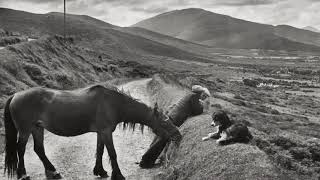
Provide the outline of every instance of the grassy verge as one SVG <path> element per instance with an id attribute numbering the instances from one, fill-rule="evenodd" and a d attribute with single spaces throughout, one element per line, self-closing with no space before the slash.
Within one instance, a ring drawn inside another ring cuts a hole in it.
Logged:
<path id="1" fill-rule="evenodd" d="M 211 179 L 209 178 L 220 179 L 229 178 L 233 175 L 239 179 L 250 179 L 250 177 L 261 179 L 317 179 L 319 176 L 319 146 L 319 124 L 310 122 L 306 117 L 282 112 L 274 108 L 275 106 L 269 107 L 269 104 L 280 105 L 285 102 L 276 98 L 283 95 L 269 90 L 262 90 L 246 86 L 238 82 L 232 82 L 224 81 L 218 78 L 212 80 L 202 76 L 186 76 L 186 73 L 181 76 L 177 73 L 173 79 L 179 79 L 178 84 L 187 88 L 194 84 L 200 84 L 208 87 L 213 95 L 211 99 L 211 107 L 208 112 L 210 114 L 216 109 L 225 109 L 233 121 L 240 121 L 248 125 L 255 138 L 250 145 L 243 145 L 239 144 L 232 146 L 219 147 L 214 141 L 208 142 L 201 142 L 201 137 L 214 130 L 209 127 L 210 121 L 210 116 L 197 117 L 188 120 L 181 128 L 184 137 L 179 149 L 172 148 L 173 154 L 168 167 L 164 169 L 164 173 L 159 173 L 159 178 L 188 179 Z M 261 162 L 249 159 L 256 156 Z M 260 165 L 270 167 L 270 169 L 259 168 Z M 172 83 L 178 80 L 161 80 Z M 219 160 L 220 156 L 224 157 L 225 162 Z M 288 97 L 283 99 L 290 101 L 291 98 L 289 94 Z M 233 163 L 239 163 L 239 166 L 233 167 Z M 165 96 L 160 99 L 173 99 Z M 243 174 L 250 174 L 253 176 L 248 177 Z M 222 170 L 218 169 L 222 166 L 226 167 Z M 228 172 L 229 168 L 233 168 L 232 172 Z M 173 76 L 164 76 L 170 79 Z M 260 151 L 255 151 L 256 147 Z M 249 152 L 260 152 L 258 153 L 251 153 Z M 229 162 L 231 157 L 232 163 Z M 243 163 L 242 167 L 239 162 Z"/>

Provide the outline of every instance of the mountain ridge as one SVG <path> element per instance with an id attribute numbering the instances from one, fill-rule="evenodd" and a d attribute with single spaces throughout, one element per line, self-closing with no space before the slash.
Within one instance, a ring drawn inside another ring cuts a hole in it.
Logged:
<path id="1" fill-rule="evenodd" d="M 197 43 L 215 47 L 230 48 L 267 48 L 275 50 L 297 50 L 304 46 L 303 50 L 316 50 L 317 52 L 320 45 L 320 35 L 314 33 L 289 26 L 284 27 L 282 26 L 275 26 L 252 22 L 225 15 L 215 13 L 201 9 L 192 8 L 190 9 L 175 10 L 173 11 L 164 13 L 139 22 L 131 26 L 134 27 L 139 27 L 181 39 Z M 271 40 L 277 40 L 277 42 L 285 42 L 282 44 L 280 43 L 273 47 L 268 42 Z M 261 38 L 265 39 L 265 37 L 269 37 L 266 41 L 261 42 Z M 302 37 L 297 37 L 297 36 L 306 35 Z M 260 41 L 260 44 L 255 43 Z"/>
<path id="2" fill-rule="evenodd" d="M 320 33 L 320 30 L 314 27 L 311 26 L 307 26 L 301 29 L 308 30 L 314 32 Z"/>

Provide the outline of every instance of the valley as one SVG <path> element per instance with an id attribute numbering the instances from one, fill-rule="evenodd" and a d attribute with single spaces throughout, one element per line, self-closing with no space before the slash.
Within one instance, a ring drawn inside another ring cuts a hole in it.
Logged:
<path id="1" fill-rule="evenodd" d="M 193 175 L 201 175 L 204 179 L 213 177 L 220 179 L 236 177 L 241 168 L 233 164 L 231 159 L 225 162 L 219 158 L 220 152 L 224 156 L 229 156 L 240 162 L 247 163 L 251 173 L 260 175 L 262 170 L 249 163 L 254 158 L 263 157 L 271 172 L 276 172 L 277 178 L 296 179 L 316 179 L 320 177 L 320 112 L 320 58 L 319 33 L 286 26 L 275 26 L 258 24 L 196 9 L 179 10 L 160 15 L 129 27 L 120 27 L 83 15 L 67 15 L 68 25 L 68 39 L 63 39 L 61 24 L 63 17 L 61 13 L 36 14 L 4 8 L 0 8 L 0 27 L 11 32 L 18 32 L 32 40 L 4 45 L 0 50 L 0 120 L 2 125 L 4 103 L 8 97 L 16 92 L 32 87 L 41 86 L 57 89 L 74 89 L 98 83 L 103 85 L 109 83 L 116 85 L 137 79 L 160 77 L 175 85 L 190 89 L 191 85 L 198 84 L 208 87 L 212 95 L 210 108 L 203 115 L 191 118 L 180 129 L 185 138 L 178 153 L 167 167 L 154 168 L 149 177 L 158 176 L 164 179 L 176 177 L 176 179 L 197 178 Z M 217 109 L 224 109 L 232 119 L 247 124 L 254 137 L 254 143 L 247 145 L 217 146 L 215 141 L 201 142 L 201 138 L 213 130 L 210 126 L 210 114 Z M 171 14 L 180 22 L 180 18 L 184 18 L 183 25 L 171 26 L 172 29 L 166 29 Z M 0 131 L 0 150 L 3 151 L 4 130 L 1 124 Z M 206 17 L 206 21 L 193 25 L 195 14 L 200 17 Z M 192 26 L 185 32 L 180 31 L 185 24 Z M 134 142 L 141 137 L 140 133 L 128 143 Z M 87 143 L 91 136 L 83 137 L 83 144 Z M 249 150 L 248 154 L 236 154 L 235 152 Z M 223 167 L 230 166 L 228 173 L 224 174 Z M 137 174 L 129 173 L 132 179 L 137 178 Z M 229 32 L 224 29 L 230 27 L 234 30 Z M 241 36 L 234 42 L 235 34 Z M 141 152 L 145 151 L 147 147 L 141 147 Z M 215 31 L 207 32 L 208 27 Z M 246 32 L 246 26 L 252 27 Z M 222 164 L 216 164 L 211 158 Z M 243 180 L 249 177 L 240 176 Z M 134 85 L 126 88 L 134 89 Z M 245 159 L 238 158 L 234 153 Z M 253 28 L 257 33 L 252 34 Z M 164 178 L 164 174 L 170 174 Z M 118 142 L 122 142 L 119 137 Z"/>

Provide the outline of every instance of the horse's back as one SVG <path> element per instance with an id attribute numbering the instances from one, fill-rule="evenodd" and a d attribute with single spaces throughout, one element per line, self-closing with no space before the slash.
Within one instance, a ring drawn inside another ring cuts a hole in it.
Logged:
<path id="1" fill-rule="evenodd" d="M 37 87 L 36 88 L 32 88 L 22 91 L 16 93 L 10 105 L 11 113 L 17 125 L 20 130 L 29 130 L 40 121 L 42 126 L 50 131 L 57 134 L 62 135 L 65 129 L 76 132 L 89 131 L 92 122 L 94 118 L 97 102 L 95 98 L 99 93 L 98 87 L 78 89 L 71 91 L 56 90 L 47 88 Z M 75 124 L 88 128 L 75 128 Z"/>

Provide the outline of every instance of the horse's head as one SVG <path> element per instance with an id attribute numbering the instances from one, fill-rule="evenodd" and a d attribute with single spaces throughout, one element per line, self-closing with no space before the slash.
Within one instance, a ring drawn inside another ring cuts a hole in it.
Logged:
<path id="1" fill-rule="evenodd" d="M 158 110 L 158 108 L 157 103 L 153 109 L 153 114 L 151 122 L 151 127 L 153 130 L 155 134 L 164 138 L 169 139 L 173 141 L 180 141 L 182 137 L 177 127 L 170 121 L 168 116 L 163 113 L 163 112 Z"/>

